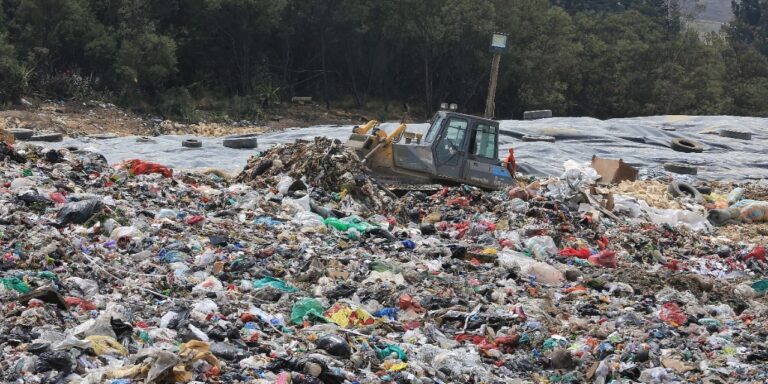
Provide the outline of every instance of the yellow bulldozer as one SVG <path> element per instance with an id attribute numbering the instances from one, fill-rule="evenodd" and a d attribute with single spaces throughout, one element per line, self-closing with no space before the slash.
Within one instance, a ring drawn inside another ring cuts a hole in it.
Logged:
<path id="1" fill-rule="evenodd" d="M 381 183 L 388 186 L 436 184 L 467 184 L 491 190 L 501 189 L 514 183 L 514 175 L 510 173 L 511 168 L 499 160 L 499 125 L 496 121 L 450 111 L 438 111 L 430 122 L 428 130 L 423 133 L 409 132 L 406 124 L 403 120 L 395 130 L 389 133 L 381 129 L 379 121 L 373 120 L 362 126 L 355 127 L 347 143 Z"/>

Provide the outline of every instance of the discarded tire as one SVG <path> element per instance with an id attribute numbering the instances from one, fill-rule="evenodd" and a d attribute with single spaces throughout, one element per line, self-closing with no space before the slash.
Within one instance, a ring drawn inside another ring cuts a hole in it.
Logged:
<path id="1" fill-rule="evenodd" d="M 63 140 L 63 135 L 59 133 L 43 133 L 41 134 L 35 135 L 29 138 L 29 141 L 50 142 L 59 142 Z"/>
<path id="2" fill-rule="evenodd" d="M 9 129 L 8 132 L 13 135 L 16 140 L 28 140 L 32 137 L 34 133 L 32 130 L 28 129 Z"/>
<path id="3" fill-rule="evenodd" d="M 190 139 L 182 141 L 182 146 L 188 148 L 198 148 L 202 147 L 202 142 L 198 140 L 193 139 Z"/>
<path id="4" fill-rule="evenodd" d="M 674 173 L 678 174 L 697 175 L 697 167 L 679 163 L 668 163 L 663 166 L 665 170 Z"/>
<path id="5" fill-rule="evenodd" d="M 252 149 L 257 147 L 257 134 L 246 134 L 242 135 L 229 136 L 223 140 L 223 146 L 225 147 L 237 149 Z"/>
<path id="6" fill-rule="evenodd" d="M 556 141 L 555 137 L 551 136 L 537 135 L 526 135 L 521 138 L 521 140 L 527 142 L 534 142 L 538 141 L 543 142 L 554 142 Z"/>
<path id="7" fill-rule="evenodd" d="M 703 201 L 703 198 L 701 194 L 696 188 L 689 184 L 682 182 L 676 181 L 672 181 L 668 186 L 667 191 L 674 197 L 680 197 L 686 195 L 690 196 L 696 201 Z"/>
<path id="8" fill-rule="evenodd" d="M 536 110 L 534 111 L 525 111 L 523 116 L 524 120 L 533 120 L 546 118 L 550 118 L 553 116 L 551 110 Z"/>
<path id="9" fill-rule="evenodd" d="M 672 140 L 671 144 L 671 148 L 676 151 L 680 152 L 689 153 L 699 153 L 703 152 L 703 146 L 698 142 L 693 140 L 680 138 L 677 138 Z"/>
<path id="10" fill-rule="evenodd" d="M 752 138 L 752 133 L 750 132 L 736 130 L 732 130 L 724 129 L 726 130 L 721 130 L 719 133 L 721 137 L 725 137 L 730 138 L 744 140 L 751 140 Z"/>

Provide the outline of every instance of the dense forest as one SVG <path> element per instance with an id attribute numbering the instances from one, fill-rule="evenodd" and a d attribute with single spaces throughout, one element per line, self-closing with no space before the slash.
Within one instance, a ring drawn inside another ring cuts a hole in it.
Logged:
<path id="1" fill-rule="evenodd" d="M 545 108 L 561 115 L 608 117 L 677 113 L 708 114 L 768 115 L 768 0 L 742 0 L 734 3 L 735 20 L 719 34 L 703 35 L 685 28 L 685 18 L 675 0 L 162 0 L 0 0 L 0 104 L 15 103 L 24 95 L 55 99 L 102 98 L 144 113 L 158 113 L 178 119 L 194 120 L 198 110 L 220 110 L 237 117 L 256 117 L 264 109 L 295 96 L 311 96 L 330 107 L 368 108 L 385 103 L 407 103 L 427 115 L 443 101 L 458 103 L 462 111 L 483 112 L 492 56 L 488 50 L 492 31 L 509 33 L 509 48 L 502 58 L 496 107 L 498 118 L 519 117 L 523 110 Z"/>

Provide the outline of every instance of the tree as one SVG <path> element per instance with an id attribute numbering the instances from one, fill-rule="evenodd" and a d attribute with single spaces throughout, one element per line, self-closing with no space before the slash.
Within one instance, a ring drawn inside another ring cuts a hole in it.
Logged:
<path id="1" fill-rule="evenodd" d="M 722 39 L 716 35 L 711 35 L 703 42 L 697 33 L 692 31 L 687 31 L 676 36 L 674 40 L 667 45 L 663 51 L 664 62 L 655 69 L 653 76 L 656 78 L 653 91 L 658 98 L 654 105 L 649 106 L 648 112 L 668 114 L 672 113 L 693 114 L 719 114 L 727 108 L 729 102 L 725 96 L 724 80 L 725 70 L 725 65 L 720 54 L 722 47 Z"/>
<path id="2" fill-rule="evenodd" d="M 576 61 L 582 47 L 575 39 L 575 27 L 570 16 L 559 7 L 550 7 L 546 0 L 523 0 L 504 7 L 501 1 L 497 4 L 498 11 L 496 16 L 501 30 L 509 33 L 508 53 L 503 56 L 497 104 L 499 113 L 510 115 L 520 115 L 526 109 L 551 109 L 556 113 L 564 113 L 572 107 L 567 95 L 577 82 L 573 68 L 579 65 Z"/>
<path id="3" fill-rule="evenodd" d="M 116 30 L 119 41 L 114 66 L 115 77 L 122 96 L 130 98 L 137 97 L 137 93 L 144 91 L 155 94 L 168 86 L 171 78 L 176 72 L 176 44 L 173 38 L 157 32 L 149 11 L 149 4 L 143 0 L 123 0 L 117 10 L 118 27 Z M 111 48 L 109 41 L 106 41 L 98 47 Z"/>
<path id="4" fill-rule="evenodd" d="M 728 77 L 728 92 L 733 100 L 733 113 L 740 114 L 752 114 L 762 116 L 768 115 L 768 63 L 766 56 L 768 52 L 768 0 L 743 0 L 732 3 L 735 17 L 727 31 L 730 45 L 725 55 Z"/>
<path id="5" fill-rule="evenodd" d="M 732 2 L 732 6 L 734 13 L 734 20 L 729 26 L 728 33 L 733 45 L 752 45 L 764 55 L 768 55 L 768 0 L 743 0 Z"/>
<path id="6" fill-rule="evenodd" d="M 28 56 L 39 69 L 52 74 L 59 69 L 75 69 L 81 67 L 86 63 L 85 56 L 85 47 L 91 42 L 101 36 L 103 29 L 89 11 L 87 1 L 83 0 L 26 0 L 20 2 L 14 13 L 13 19 L 10 24 L 11 36 L 16 42 L 17 49 L 22 52 L 26 52 Z"/>

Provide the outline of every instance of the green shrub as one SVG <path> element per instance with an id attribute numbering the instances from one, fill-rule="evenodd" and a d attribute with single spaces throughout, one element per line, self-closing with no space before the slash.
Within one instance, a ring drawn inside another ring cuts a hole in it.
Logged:
<path id="1" fill-rule="evenodd" d="M 163 92 L 160 96 L 160 100 L 158 109 L 165 119 L 173 119 L 188 123 L 195 123 L 199 121 L 200 117 L 193 100 L 188 90 L 183 87 L 175 87 Z"/>

